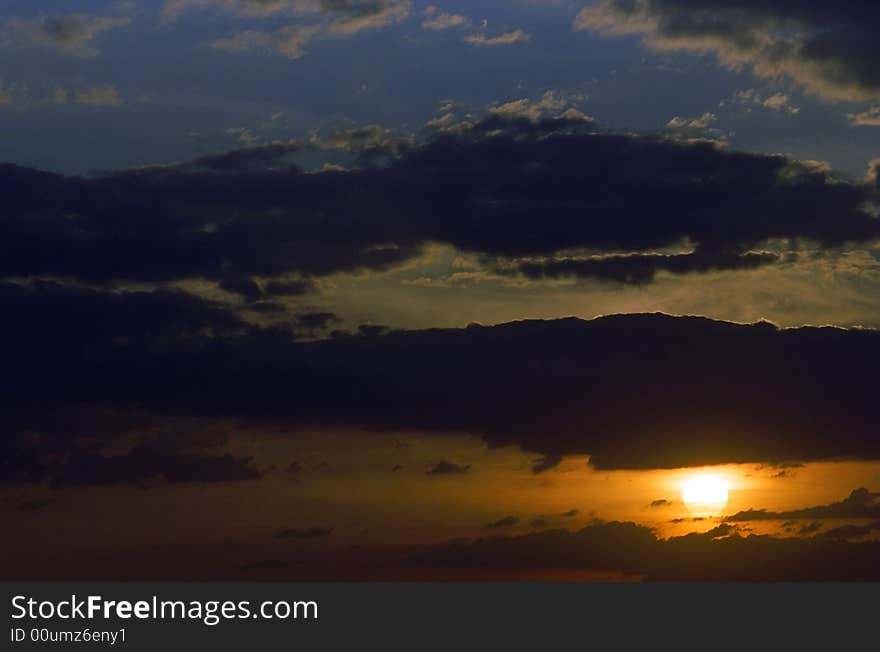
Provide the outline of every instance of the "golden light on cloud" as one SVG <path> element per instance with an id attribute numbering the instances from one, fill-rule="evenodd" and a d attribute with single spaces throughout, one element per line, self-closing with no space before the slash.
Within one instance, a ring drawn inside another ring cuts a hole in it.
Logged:
<path id="1" fill-rule="evenodd" d="M 690 478 L 684 482 L 682 489 L 682 500 L 690 512 L 700 515 L 717 515 L 725 508 L 728 502 L 728 484 L 723 478 L 710 474 L 701 474 Z"/>

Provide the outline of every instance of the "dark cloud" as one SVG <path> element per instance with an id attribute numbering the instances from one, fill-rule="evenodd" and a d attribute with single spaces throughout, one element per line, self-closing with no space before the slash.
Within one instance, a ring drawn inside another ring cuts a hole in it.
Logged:
<path id="1" fill-rule="evenodd" d="M 277 532 L 274 538 L 283 539 L 302 539 L 319 538 L 328 536 L 333 533 L 333 528 L 312 527 L 305 529 L 289 529 Z"/>
<path id="2" fill-rule="evenodd" d="M 547 518 L 543 517 L 535 517 L 530 521 L 529 525 L 532 527 L 536 527 L 540 528 L 547 527 L 549 524 Z"/>
<path id="3" fill-rule="evenodd" d="M 566 511 L 559 515 L 564 518 L 569 518 L 577 516 L 579 514 L 579 510 L 577 509 L 573 509 Z"/>
<path id="4" fill-rule="evenodd" d="M 224 305 L 176 289 L 160 289 L 153 291 L 103 291 L 43 281 L 34 281 L 26 284 L 0 283 L 0 301 L 7 315 L 13 315 L 14 319 L 4 320 L 0 330 L 7 342 L 40 341 L 42 346 L 52 348 L 93 346 L 101 343 L 182 337 L 207 333 L 214 334 L 243 332 L 248 326 Z"/>
<path id="5" fill-rule="evenodd" d="M 829 529 L 821 534 L 822 537 L 830 539 L 848 539 L 870 535 L 875 531 L 880 530 L 880 521 L 876 521 L 863 525 L 857 525 L 849 524 Z"/>
<path id="6" fill-rule="evenodd" d="M 812 522 L 801 526 L 798 530 L 798 535 L 803 536 L 815 533 L 819 531 L 822 526 L 821 522 L 817 521 Z"/>
<path id="7" fill-rule="evenodd" d="M 151 443 L 141 443 L 128 453 L 117 455 L 105 455 L 100 453 L 84 451 L 75 452 L 64 464 L 48 464 L 46 470 L 49 482 L 55 486 L 120 484 L 131 483 L 137 484 L 160 477 L 170 483 L 182 483 L 199 482 L 205 483 L 245 481 L 260 478 L 260 472 L 251 466 L 251 458 L 238 458 L 228 453 L 221 455 L 211 455 L 175 452 Z"/>
<path id="8" fill-rule="evenodd" d="M 496 521 L 491 522 L 486 525 L 487 528 L 506 528 L 511 527 L 516 525 L 521 521 L 518 517 L 510 515 L 502 518 Z"/>
<path id="9" fill-rule="evenodd" d="M 313 282 L 305 280 L 299 281 L 271 281 L 265 284 L 262 291 L 269 296 L 294 296 L 303 295 L 313 291 L 315 287 Z"/>
<path id="10" fill-rule="evenodd" d="M 781 256 L 771 253 L 744 253 L 740 251 L 703 250 L 693 253 L 672 255 L 656 254 L 611 256 L 580 259 L 563 259 L 535 262 L 522 262 L 513 269 L 531 279 L 586 278 L 615 281 L 627 284 L 639 285 L 653 282 L 658 271 L 665 271 L 678 274 L 724 270 L 748 270 L 778 262 Z"/>
<path id="11" fill-rule="evenodd" d="M 381 335 L 388 331 L 388 327 L 382 325 L 368 324 L 363 324 L 358 326 L 358 333 L 368 337 L 373 337 Z"/>
<path id="12" fill-rule="evenodd" d="M 298 474 L 304 472 L 304 468 L 298 461 L 294 461 L 290 463 L 287 469 L 287 473 L 294 474 Z"/>
<path id="13" fill-rule="evenodd" d="M 492 445 L 517 444 L 542 456 L 589 455 L 596 469 L 667 468 L 729 462 L 774 462 L 839 458 L 877 459 L 880 453 L 874 408 L 880 352 L 880 334 L 873 331 L 810 327 L 780 330 L 768 323 L 745 325 L 660 315 L 626 315 L 591 320 L 525 321 L 490 327 L 389 332 L 380 337 L 345 335 L 314 342 L 298 341 L 290 331 L 254 327 L 245 332 L 219 336 L 194 334 L 151 341 L 104 340 L 86 349 L 91 333 L 64 332 L 62 321 L 36 322 L 32 330 L 15 320 L 3 322 L 16 336 L 0 340 L 6 372 L 0 382 L 5 409 L 4 468 L 31 469 L 30 453 L 21 447 L 14 434 L 47 428 L 62 433 L 73 428 L 113 431 L 124 416 L 100 414 L 99 405 L 139 405 L 138 414 L 241 420 L 257 425 L 350 426 L 380 430 L 417 429 L 480 434 Z M 58 407 L 75 401 L 88 407 L 65 424 Z M 435 475 L 468 469 L 444 460 L 428 472 Z"/>
<path id="14" fill-rule="evenodd" d="M 518 570 L 557 569 L 616 571 L 652 580 L 673 581 L 709 580 L 718 581 L 877 580 L 880 576 L 880 542 L 852 543 L 826 539 L 778 538 L 756 535 L 740 536 L 727 523 L 705 533 L 660 539 L 650 529 L 633 523 L 613 522 L 595 522 L 578 531 L 556 530 L 534 532 L 519 536 L 496 536 L 429 548 L 414 554 L 411 561 L 438 565 L 445 568 L 466 568 Z"/>
<path id="15" fill-rule="evenodd" d="M 663 499 L 658 499 L 651 502 L 649 506 L 653 508 L 664 507 L 671 506 L 672 504 L 669 500 Z"/>
<path id="16" fill-rule="evenodd" d="M 154 481 L 177 483 L 206 483 L 248 481 L 261 477 L 261 471 L 254 467 L 251 458 L 221 452 L 227 436 L 214 431 L 220 424 L 184 419 L 177 430 L 173 427 L 174 419 L 164 419 L 129 406 L 110 407 L 68 403 L 46 404 L 31 401 L 22 406 L 5 406 L 3 437 L 0 437 L 0 483 L 43 483 L 52 487 L 124 484 L 142 485 Z M 158 428 L 167 428 L 158 434 L 144 434 Z"/>
<path id="17" fill-rule="evenodd" d="M 428 475 L 464 474 L 470 470 L 471 465 L 461 465 L 447 461 L 440 461 L 433 465 L 426 473 Z"/>
<path id="18" fill-rule="evenodd" d="M 307 332 L 312 333 L 324 330 L 332 324 L 340 320 L 333 312 L 304 312 L 296 315 L 294 319 L 295 326 Z"/>
<path id="19" fill-rule="evenodd" d="M 787 77 L 810 91 L 830 100 L 862 100 L 880 97 L 880 50 L 873 29 L 880 20 L 880 8 L 871 0 L 850 0 L 834 3 L 811 0 L 600 0 L 589 4 L 577 17 L 576 27 L 614 34 L 643 34 L 649 46 L 662 50 L 679 50 L 714 53 L 724 65 L 734 68 L 748 65 L 756 75 L 772 79 Z"/>
<path id="20" fill-rule="evenodd" d="M 285 277 L 298 276 L 292 293 L 304 292 L 315 276 L 363 270 L 385 270 L 418 256 L 428 242 L 439 242 L 482 255 L 490 268 L 535 277 L 581 276 L 635 283 L 649 282 L 659 270 L 675 273 L 749 269 L 789 258 L 759 250 L 766 241 L 814 242 L 825 247 L 878 238 L 880 227 L 865 205 L 878 198 L 872 185 L 834 181 L 827 172 L 780 157 L 726 152 L 706 143 L 679 143 L 655 138 L 594 133 L 563 120 L 537 122 L 493 116 L 464 134 L 441 136 L 401 150 L 384 165 L 343 172 L 306 174 L 296 169 L 249 169 L 153 168 L 93 178 L 67 178 L 8 165 L 0 167 L 5 209 L 0 221 L 0 276 L 55 276 L 97 283 L 207 278 L 253 301 L 278 292 Z M 575 249 L 590 252 L 585 258 L 546 259 Z M 667 254 L 658 250 L 683 244 L 694 247 L 690 252 Z"/>
<path id="21" fill-rule="evenodd" d="M 532 468 L 533 473 L 538 474 L 550 469 L 554 468 L 560 464 L 562 460 L 562 455 L 546 455 L 534 461 Z"/>
<path id="22" fill-rule="evenodd" d="M 819 506 L 810 507 L 802 509 L 779 512 L 763 510 L 748 510 L 739 512 L 727 518 L 729 522 L 763 520 L 814 519 L 841 518 L 880 518 L 880 493 L 872 492 L 865 488 L 860 488 L 852 491 L 849 496 L 841 501 Z"/>

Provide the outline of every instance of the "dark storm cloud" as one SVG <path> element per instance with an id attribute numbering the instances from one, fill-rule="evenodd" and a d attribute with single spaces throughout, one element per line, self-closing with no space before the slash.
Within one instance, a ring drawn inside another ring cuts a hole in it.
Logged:
<path id="1" fill-rule="evenodd" d="M 496 521 L 491 522 L 486 525 L 487 528 L 506 528 L 511 527 L 516 525 L 521 521 L 518 517 L 510 515 L 502 518 Z"/>
<path id="2" fill-rule="evenodd" d="M 426 475 L 437 475 L 460 474 L 468 473 L 472 465 L 460 465 L 446 460 L 435 463 L 426 473 Z"/>
<path id="3" fill-rule="evenodd" d="M 578 531 L 556 530 L 534 532 L 519 536 L 497 536 L 430 548 L 413 554 L 411 561 L 432 564 L 447 568 L 466 568 L 518 570 L 557 569 L 615 571 L 661 581 L 775 581 L 822 580 L 880 580 L 880 543 L 851 543 L 830 539 L 777 538 L 757 535 L 741 536 L 725 526 L 700 534 L 691 534 L 666 540 L 658 539 L 651 529 L 633 523 L 613 522 L 595 522 Z"/>
<path id="4" fill-rule="evenodd" d="M 0 339 L 0 351 L 7 366 L 0 383 L 4 400 L 6 463 L 30 468 L 28 449 L 20 446 L 14 434 L 46 428 L 65 432 L 78 423 L 109 432 L 118 416 L 82 415 L 63 428 L 56 407 L 74 401 L 87 405 L 138 405 L 142 411 L 173 416 L 239 420 L 255 425 L 356 427 L 379 430 L 413 429 L 480 434 L 492 445 L 516 444 L 551 459 L 574 454 L 590 455 L 595 468 L 664 468 L 734 462 L 775 462 L 840 458 L 880 459 L 874 407 L 880 358 L 880 332 L 810 327 L 780 330 L 770 324 L 743 325 L 661 315 L 627 315 L 591 320 L 525 321 L 491 327 L 388 332 L 380 336 L 345 335 L 314 342 L 298 341 L 290 331 L 254 327 L 243 333 L 220 336 L 195 335 L 144 342 L 109 339 L 82 351 L 89 338 L 66 335 L 62 323 Z M 462 473 L 470 467 L 441 460 L 427 474 Z M 846 505 L 861 498 L 857 492 Z"/>
<path id="5" fill-rule="evenodd" d="M 515 269 L 529 279 L 586 278 L 604 279 L 629 284 L 638 285 L 653 282 L 658 271 L 666 271 L 677 274 L 723 270 L 748 270 L 778 262 L 781 257 L 772 253 L 743 253 L 739 251 L 726 252 L 722 250 L 712 251 L 702 250 L 694 253 L 670 255 L 657 254 L 616 256 L 581 259 L 562 259 L 538 262 L 521 262 Z"/>
<path id="6" fill-rule="evenodd" d="M 875 521 L 865 525 L 856 525 L 850 524 L 832 528 L 822 533 L 820 536 L 830 539 L 838 539 L 842 540 L 847 539 L 870 535 L 875 531 L 880 530 L 880 521 Z"/>
<path id="7" fill-rule="evenodd" d="M 154 291 L 102 291 L 59 284 L 53 282 L 36 281 L 24 284 L 0 282 L 0 304 L 8 318 L 4 320 L 1 331 L 4 337 L 16 341 L 33 341 L 43 338 L 43 345 L 49 349 L 96 344 L 101 342 L 182 336 L 208 332 L 216 334 L 244 331 L 248 326 L 221 304 L 178 290 L 162 289 Z"/>
<path id="8" fill-rule="evenodd" d="M 0 276 L 54 276 L 99 283 L 207 278 L 252 301 L 280 293 L 291 276 L 297 277 L 289 292 L 304 293 L 315 276 L 363 270 L 385 270 L 417 257 L 428 243 L 438 242 L 481 255 L 488 267 L 537 278 L 578 276 L 638 283 L 649 282 L 657 271 L 677 273 L 748 269 L 788 259 L 760 251 L 766 241 L 810 242 L 826 247 L 878 239 L 880 227 L 867 206 L 878 198 L 874 186 L 836 181 L 825 172 L 778 157 L 726 152 L 706 143 L 677 143 L 653 138 L 590 133 L 582 124 L 564 120 L 538 122 L 492 116 L 464 134 L 441 136 L 403 149 L 385 165 L 344 172 L 306 174 L 296 169 L 227 165 L 224 172 L 193 167 L 154 168 L 88 179 L 63 177 L 12 166 L 0 166 L 5 211 L 0 218 Z M 657 250 L 683 245 L 694 247 L 690 253 L 664 254 Z M 558 257 L 574 250 L 588 251 L 593 258 Z"/>
<path id="9" fill-rule="evenodd" d="M 767 78 L 788 77 L 810 91 L 832 100 L 859 100 L 880 97 L 880 50 L 874 29 L 880 20 L 880 7 L 872 0 L 848 0 L 833 3 L 820 0 L 599 0 L 588 5 L 577 17 L 575 27 L 613 34 L 643 34 L 649 46 L 662 50 L 679 50 L 714 53 L 723 64 L 732 67 L 749 66 L 756 75 Z"/>
<path id="10" fill-rule="evenodd" d="M 872 492 L 865 488 L 860 488 L 852 491 L 848 497 L 838 502 L 795 510 L 780 512 L 775 512 L 764 510 L 748 510 L 739 512 L 727 518 L 729 522 L 763 520 L 849 518 L 880 518 L 880 493 Z"/>

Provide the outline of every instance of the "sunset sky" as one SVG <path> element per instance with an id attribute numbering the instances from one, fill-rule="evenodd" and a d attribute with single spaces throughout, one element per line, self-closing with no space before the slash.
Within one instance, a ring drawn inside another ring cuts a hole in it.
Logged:
<path id="1" fill-rule="evenodd" d="M 7 0 L 0 11 L 0 357 L 0 502 L 5 538 L 0 574 L 8 579 L 757 579 L 880 579 L 880 439 L 876 423 L 880 345 L 880 7 L 867 0 L 522 0 L 434 3 L 405 0 Z"/>

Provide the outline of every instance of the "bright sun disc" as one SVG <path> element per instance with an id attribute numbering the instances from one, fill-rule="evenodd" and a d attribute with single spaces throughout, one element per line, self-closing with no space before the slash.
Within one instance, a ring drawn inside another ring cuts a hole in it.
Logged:
<path id="1" fill-rule="evenodd" d="M 714 475 L 698 475 L 686 481 L 683 486 L 682 497 L 684 503 L 689 510 L 695 513 L 706 515 L 712 515 L 720 513 L 728 503 L 728 487 L 725 481 Z"/>

